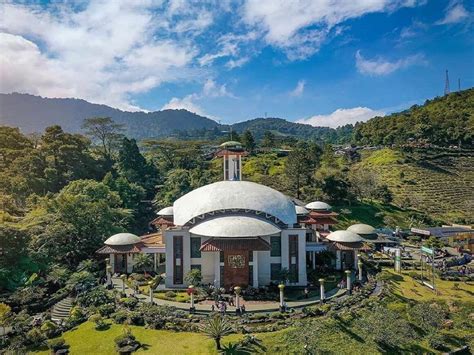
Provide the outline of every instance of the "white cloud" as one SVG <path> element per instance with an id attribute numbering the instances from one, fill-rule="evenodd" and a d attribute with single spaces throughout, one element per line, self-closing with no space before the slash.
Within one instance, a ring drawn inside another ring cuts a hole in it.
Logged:
<path id="1" fill-rule="evenodd" d="M 252 43 L 258 39 L 258 33 L 255 31 L 249 31 L 248 33 L 242 34 L 229 33 L 221 36 L 217 41 L 216 46 L 219 50 L 213 53 L 207 53 L 198 59 L 199 64 L 202 66 L 207 66 L 213 64 L 217 59 L 224 58 L 229 58 L 225 65 L 227 68 L 231 69 L 242 66 L 244 64 L 250 59 L 248 52 L 252 52 Z"/>
<path id="2" fill-rule="evenodd" d="M 202 116 L 206 116 L 209 117 L 199 105 L 194 102 L 197 98 L 196 94 L 192 94 L 184 97 L 180 99 L 180 98 L 173 97 L 170 101 L 161 108 L 162 110 L 169 109 L 184 109 Z"/>
<path id="3" fill-rule="evenodd" d="M 217 118 L 205 112 L 198 102 L 201 100 L 208 98 L 217 98 L 222 97 L 237 98 L 236 96 L 227 90 L 226 84 L 219 85 L 212 79 L 207 79 L 203 85 L 201 92 L 197 93 L 193 93 L 182 98 L 173 97 L 170 101 L 161 108 L 162 110 L 167 109 L 184 109 L 212 119 L 217 120 Z"/>
<path id="4" fill-rule="evenodd" d="M 263 34 L 264 38 L 267 43 L 284 50 L 290 60 L 303 59 L 308 57 L 317 52 L 322 44 L 330 35 L 338 35 L 337 25 L 349 19 L 357 18 L 369 13 L 380 12 L 390 12 L 402 7 L 411 7 L 416 6 L 421 2 L 414 0 L 359 0 L 349 1 L 327 0 L 304 0 L 296 1 L 277 0 L 271 1 L 247 0 L 244 5 L 244 20 L 247 24 L 260 30 Z"/>
<path id="5" fill-rule="evenodd" d="M 214 80 L 210 79 L 207 79 L 203 86 L 202 96 L 207 97 L 228 97 L 235 98 L 235 97 L 232 93 L 227 90 L 226 85 L 227 84 L 218 85 Z"/>
<path id="6" fill-rule="evenodd" d="M 355 55 L 356 59 L 356 67 L 359 72 L 363 74 L 378 76 L 387 75 L 397 70 L 408 67 L 414 65 L 418 65 L 427 63 L 424 56 L 420 54 L 409 56 L 405 58 L 394 61 L 390 61 L 381 57 L 377 57 L 372 59 L 367 59 L 362 56 L 358 50 Z"/>
<path id="7" fill-rule="evenodd" d="M 469 18 L 470 16 L 469 12 L 468 12 L 460 1 L 451 1 L 451 2 L 446 9 L 444 18 L 438 21 L 437 24 L 441 25 L 458 23 L 463 21 Z"/>
<path id="8" fill-rule="evenodd" d="M 420 21 L 413 21 L 411 25 L 406 27 L 403 27 L 400 31 L 400 39 L 403 40 L 409 39 L 417 36 L 428 28 L 428 25 Z"/>
<path id="9" fill-rule="evenodd" d="M 295 88 L 290 92 L 290 96 L 295 97 L 299 97 L 303 94 L 305 87 L 306 81 L 304 80 L 299 80 Z"/>
<path id="10" fill-rule="evenodd" d="M 331 113 L 327 115 L 316 115 L 308 118 L 302 119 L 295 121 L 298 123 L 308 124 L 313 126 L 324 127 L 330 127 L 334 128 L 348 124 L 354 124 L 358 122 L 363 122 L 377 116 L 383 116 L 386 114 L 382 111 L 375 110 L 365 107 L 354 107 L 356 108 L 342 109 L 338 109 Z"/>
<path id="11" fill-rule="evenodd" d="M 167 28 L 168 24 L 166 15 L 157 18 L 156 10 L 161 4 L 144 0 L 128 2 L 116 1 L 97 1 L 93 0 L 79 10 L 65 4 L 44 6 L 5 3 L 0 6 L 2 17 L 0 29 L 4 39 L 0 56 L 2 62 L 0 88 L 2 92 L 19 91 L 57 97 L 78 97 L 94 102 L 106 104 L 123 109 L 131 110 L 138 109 L 131 103 L 130 96 L 136 93 L 145 92 L 165 82 L 188 80 L 193 79 L 197 74 L 191 63 L 198 52 L 192 43 L 170 38 Z M 185 19 L 192 19 L 192 14 Z"/>

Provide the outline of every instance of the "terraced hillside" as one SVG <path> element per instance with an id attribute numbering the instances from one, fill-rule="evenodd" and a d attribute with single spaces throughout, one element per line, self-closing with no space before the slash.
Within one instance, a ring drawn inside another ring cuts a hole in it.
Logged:
<path id="1" fill-rule="evenodd" d="M 466 151 L 421 151 L 406 153 L 386 148 L 378 151 L 364 153 L 362 161 L 354 166 L 354 169 L 366 169 L 373 172 L 377 175 L 380 182 L 387 184 L 394 197 L 394 203 L 402 207 L 410 207 L 427 213 L 432 216 L 445 222 L 453 222 L 474 223 L 474 153 Z"/>

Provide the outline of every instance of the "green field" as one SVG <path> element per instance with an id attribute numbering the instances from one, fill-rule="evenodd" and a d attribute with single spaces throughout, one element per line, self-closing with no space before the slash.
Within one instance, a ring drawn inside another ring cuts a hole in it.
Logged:
<path id="1" fill-rule="evenodd" d="M 363 153 L 363 160 L 351 169 L 364 169 L 374 172 L 382 183 L 387 184 L 394 197 L 394 203 L 405 208 L 412 208 L 425 212 L 429 215 L 447 222 L 454 222 L 473 221 L 474 199 L 474 153 L 451 151 L 447 152 L 425 151 L 421 153 L 417 152 L 404 155 L 400 152 L 387 148 L 381 150 Z"/>
<path id="2" fill-rule="evenodd" d="M 435 279 L 436 292 L 423 285 L 418 281 L 409 276 L 407 270 L 401 274 L 398 274 L 391 270 L 387 269 L 386 271 L 392 275 L 390 282 L 390 289 L 395 295 L 405 299 L 420 301 L 440 300 L 447 301 L 459 301 L 463 302 L 474 301 L 474 282 L 459 282 L 447 281 L 436 278 Z"/>

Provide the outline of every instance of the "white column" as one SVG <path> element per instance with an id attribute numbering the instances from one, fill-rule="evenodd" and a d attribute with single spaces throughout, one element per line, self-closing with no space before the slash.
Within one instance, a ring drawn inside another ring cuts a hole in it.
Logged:
<path id="1" fill-rule="evenodd" d="M 258 277 L 259 276 L 258 269 L 258 253 L 257 251 L 253 251 L 253 284 L 252 286 L 256 288 L 260 287 L 259 286 L 259 282 Z"/>
<path id="2" fill-rule="evenodd" d="M 219 287 L 220 287 L 220 252 L 215 252 L 214 255 L 214 286 Z"/>
<path id="3" fill-rule="evenodd" d="M 338 250 L 336 252 L 336 268 L 337 270 L 341 270 L 342 266 L 341 268 L 341 252 L 342 251 Z"/>
<path id="4" fill-rule="evenodd" d="M 153 253 L 154 269 L 155 273 L 157 270 L 157 253 Z"/>
<path id="5" fill-rule="evenodd" d="M 354 269 L 357 270 L 358 270 L 358 250 L 354 250 Z"/>
<path id="6" fill-rule="evenodd" d="M 242 168 L 241 159 L 241 155 L 238 156 L 239 160 L 238 159 L 239 163 L 239 179 L 241 182 L 242 178 Z"/>

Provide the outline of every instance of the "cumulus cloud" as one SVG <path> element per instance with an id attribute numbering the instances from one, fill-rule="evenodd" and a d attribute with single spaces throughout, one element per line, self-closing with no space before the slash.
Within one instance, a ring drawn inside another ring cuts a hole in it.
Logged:
<path id="1" fill-rule="evenodd" d="M 302 119 L 295 121 L 298 123 L 309 124 L 313 126 L 324 127 L 330 127 L 334 128 L 348 124 L 354 124 L 358 122 L 363 122 L 377 116 L 384 116 L 385 114 L 383 111 L 375 110 L 365 107 L 354 107 L 356 108 L 342 109 L 338 109 L 331 113 L 327 115 L 316 115 L 308 118 Z"/>
<path id="2" fill-rule="evenodd" d="M 418 54 L 394 61 L 390 61 L 381 57 L 378 57 L 371 59 L 364 58 L 358 50 L 355 55 L 356 61 L 356 68 L 360 73 L 369 75 L 380 76 L 387 75 L 400 69 L 415 65 L 425 64 L 426 60 L 422 54 Z"/>
<path id="3" fill-rule="evenodd" d="M 295 97 L 299 97 L 303 94 L 305 87 L 306 81 L 304 80 L 299 80 L 295 88 L 290 92 L 290 96 Z"/>
<path id="4" fill-rule="evenodd" d="M 324 41 L 332 35 L 338 35 L 340 31 L 337 26 L 347 20 L 360 17 L 366 14 L 378 12 L 391 12 L 403 7 L 413 7 L 425 2 L 414 0 L 373 0 L 369 1 L 363 0 L 352 1 L 322 0 L 302 0 L 297 2 L 281 0 L 270 1 L 246 0 L 244 6 L 244 20 L 248 25 L 253 26 L 261 31 L 267 43 L 284 50 L 290 60 L 303 59 L 308 57 L 317 52 Z"/>
<path id="5" fill-rule="evenodd" d="M 228 90 L 225 84 L 220 85 L 212 79 L 207 79 L 203 85 L 201 92 L 197 93 L 193 93 L 182 98 L 173 97 L 171 100 L 162 107 L 162 110 L 167 109 L 185 109 L 191 112 L 217 120 L 217 118 L 205 112 L 203 108 L 200 106 L 199 101 L 208 98 L 217 98 L 221 97 L 238 98 Z"/>
<path id="6" fill-rule="evenodd" d="M 445 11 L 444 18 L 438 21 L 437 24 L 441 25 L 452 24 L 462 22 L 470 17 L 469 13 L 460 1 L 451 1 L 447 7 Z"/>
<path id="7" fill-rule="evenodd" d="M 200 31 L 213 20 L 203 12 L 187 12 L 177 7 L 172 14 L 168 11 L 156 12 L 162 4 L 142 0 L 133 2 L 111 1 L 90 1 L 79 8 L 55 3 L 47 6 L 7 3 L 1 4 L 2 20 L 0 28 L 3 38 L 0 58 L 2 62 L 0 88 L 2 92 L 20 91 L 58 97 L 78 97 L 128 110 L 140 109 L 131 104 L 130 95 L 147 91 L 165 82 L 179 81 L 192 79 L 198 74 L 191 65 L 198 52 L 192 43 L 170 35 L 168 28 L 171 20 L 179 30 L 185 32 Z M 177 37 L 179 31 L 173 30 Z M 189 24 L 195 19 L 194 25 Z"/>
<path id="8" fill-rule="evenodd" d="M 169 102 L 162 107 L 162 110 L 171 109 L 184 109 L 202 116 L 209 116 L 204 111 L 195 101 L 198 97 L 194 93 L 186 96 L 182 98 L 173 97 Z"/>

